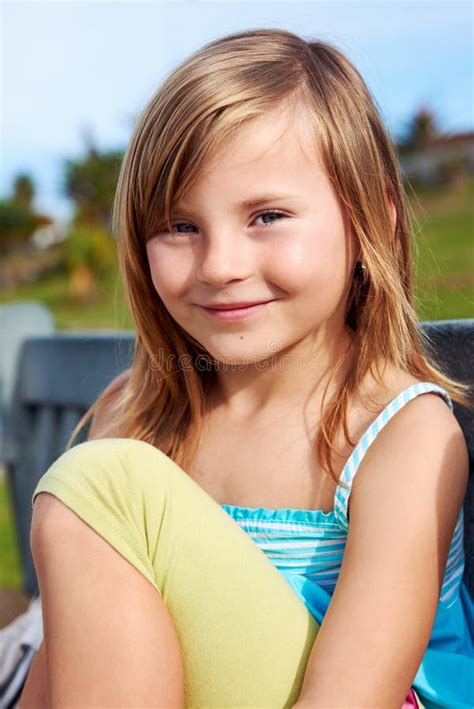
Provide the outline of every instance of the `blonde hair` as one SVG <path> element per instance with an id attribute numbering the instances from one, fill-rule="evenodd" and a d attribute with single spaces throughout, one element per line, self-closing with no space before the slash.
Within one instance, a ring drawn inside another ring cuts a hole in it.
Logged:
<path id="1" fill-rule="evenodd" d="M 185 469 L 195 455 L 205 415 L 206 399 L 217 376 L 212 367 L 203 369 L 192 364 L 207 351 L 174 321 L 164 306 L 152 283 L 146 252 L 146 240 L 163 221 L 169 225 L 173 206 L 193 183 L 207 161 L 240 126 L 284 103 L 303 111 L 314 131 L 314 142 L 336 194 L 346 209 L 364 268 L 356 268 L 347 302 L 346 323 L 353 331 L 359 353 L 338 392 L 323 407 L 320 427 L 314 448 L 323 468 L 335 477 L 331 459 L 336 433 L 342 426 L 348 442 L 347 411 L 366 373 L 370 372 L 382 386 L 380 364 L 387 363 L 422 380 L 430 380 L 445 388 L 455 401 L 468 405 L 467 386 L 451 379 L 429 360 L 424 344 L 429 344 L 417 320 L 413 305 L 411 222 L 394 149 L 369 91 L 358 71 L 338 49 L 323 41 L 308 41 L 288 31 L 270 28 L 238 32 L 212 41 L 190 56 L 169 75 L 140 115 L 122 163 L 114 204 L 113 224 L 118 246 L 120 268 L 136 330 L 136 344 L 130 374 L 114 403 L 108 435 L 140 439 L 157 446 Z M 70 437 L 68 447 L 98 407 L 112 403 L 110 392 L 103 393 L 86 413 Z M 387 197 L 391 198 L 397 214 L 396 228 L 392 227 Z M 174 357 L 189 364 L 169 369 L 163 365 Z M 333 375 L 341 364 L 335 363 Z"/>

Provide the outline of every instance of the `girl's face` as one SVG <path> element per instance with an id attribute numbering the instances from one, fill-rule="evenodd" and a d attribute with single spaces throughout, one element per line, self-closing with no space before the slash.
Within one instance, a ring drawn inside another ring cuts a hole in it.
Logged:
<path id="1" fill-rule="evenodd" d="M 284 350 L 303 352 L 332 348 L 344 338 L 344 312 L 356 255 L 346 217 L 318 160 L 314 146 L 302 120 L 294 121 L 280 108 L 241 127 L 233 138 L 210 162 L 173 212 L 173 234 L 164 227 L 148 240 L 147 251 L 154 286 L 171 316 L 217 360 L 231 364 L 251 364 Z M 203 308 L 225 303 L 260 303 L 270 301 L 241 314 L 208 312 Z"/>

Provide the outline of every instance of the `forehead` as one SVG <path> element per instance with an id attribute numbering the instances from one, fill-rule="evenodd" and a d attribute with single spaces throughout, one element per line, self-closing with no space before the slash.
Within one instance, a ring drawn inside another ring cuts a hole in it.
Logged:
<path id="1" fill-rule="evenodd" d="M 314 180 L 324 180 L 324 170 L 319 155 L 316 137 L 302 111 L 278 108 L 252 119 L 236 129 L 232 136 L 222 143 L 217 151 L 207 159 L 199 174 L 186 194 L 180 202 L 185 203 L 199 198 L 204 190 L 231 193 L 235 199 L 253 192 L 286 194 L 294 191 L 295 186 L 299 188 L 314 186 Z"/>
<path id="2" fill-rule="evenodd" d="M 265 114 L 255 117 L 236 129 L 232 137 L 228 139 L 220 148 L 218 153 L 209 159 L 203 173 L 217 168 L 231 158 L 234 165 L 256 163 L 260 162 L 266 159 L 272 160 L 283 153 L 292 153 L 307 160 L 313 166 L 318 163 L 318 153 L 315 138 L 311 133 L 308 120 L 303 112 L 298 113 L 294 110 L 283 108 L 277 108 Z"/>

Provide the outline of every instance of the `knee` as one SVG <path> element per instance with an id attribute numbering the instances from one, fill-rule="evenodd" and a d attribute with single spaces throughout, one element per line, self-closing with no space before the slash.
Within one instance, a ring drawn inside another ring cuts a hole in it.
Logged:
<path id="1" fill-rule="evenodd" d="M 69 486 L 94 498 L 108 493 L 111 500 L 138 493 L 144 500 L 148 498 L 157 500 L 160 490 L 167 493 L 175 477 L 184 475 L 184 471 L 170 458 L 160 450 L 146 442 L 134 439 L 116 438 L 106 438 L 87 441 L 74 446 L 65 452 L 53 463 L 40 480 L 52 477 L 58 485 Z"/>
<path id="2" fill-rule="evenodd" d="M 153 575 L 150 564 L 159 537 L 163 512 L 176 487 L 176 481 L 186 474 L 168 456 L 148 443 L 132 439 L 95 439 L 77 445 L 62 454 L 41 477 L 33 494 L 33 511 L 30 543 L 35 564 L 42 568 L 42 560 L 46 557 L 45 563 L 50 565 L 55 547 L 60 553 L 63 539 L 77 539 L 77 516 L 105 538 L 152 580 Z"/>
<path id="3" fill-rule="evenodd" d="M 49 548 L 49 538 L 50 530 L 53 530 L 53 538 L 55 529 L 56 531 L 61 523 L 62 504 L 52 495 L 47 493 L 42 493 L 38 498 L 33 508 L 30 530 L 30 546 L 33 559 L 37 574 L 39 575 L 39 571 L 44 561 L 45 553 Z"/>
<path id="4" fill-rule="evenodd" d="M 124 438 L 104 438 L 100 439 L 93 439 L 76 445 L 64 452 L 52 465 L 49 470 L 53 472 L 65 466 L 73 470 L 85 469 L 108 470 L 122 464 L 133 465 L 134 461 L 153 460 L 155 466 L 160 456 L 167 458 L 164 453 L 150 444 L 140 440 Z"/>
<path id="5" fill-rule="evenodd" d="M 81 531 L 86 530 L 90 533 L 73 509 L 72 509 L 53 493 L 44 490 L 39 493 L 33 508 L 30 532 L 30 548 L 42 595 L 46 587 L 45 583 L 54 569 L 58 571 L 64 570 L 64 553 L 70 554 L 71 547 L 76 544 L 76 548 L 82 548 L 84 540 L 80 535 Z"/>

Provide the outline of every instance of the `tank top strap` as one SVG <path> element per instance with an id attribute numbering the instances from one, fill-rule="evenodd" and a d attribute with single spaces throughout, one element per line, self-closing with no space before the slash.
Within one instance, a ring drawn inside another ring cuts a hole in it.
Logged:
<path id="1" fill-rule="evenodd" d="M 354 478 L 361 462 L 370 446 L 378 434 L 393 416 L 408 402 L 423 393 L 434 392 L 442 396 L 452 411 L 453 404 L 447 391 L 435 383 L 427 382 L 421 382 L 410 386 L 400 392 L 381 412 L 364 433 L 354 448 L 339 477 L 339 482 L 336 488 L 334 503 L 334 512 L 339 525 L 347 532 L 349 528 L 347 514 L 348 501 Z M 341 486 L 341 482 L 348 486 L 348 488 Z"/>

